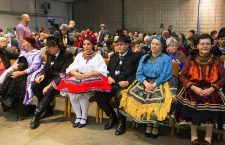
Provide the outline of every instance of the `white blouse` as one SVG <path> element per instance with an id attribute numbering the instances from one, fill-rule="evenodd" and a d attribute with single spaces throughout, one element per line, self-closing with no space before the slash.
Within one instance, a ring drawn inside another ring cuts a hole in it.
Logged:
<path id="1" fill-rule="evenodd" d="M 69 73 L 71 71 L 77 71 L 81 73 L 87 73 L 97 71 L 101 73 L 102 75 L 107 76 L 108 73 L 107 66 L 103 58 L 99 53 L 95 54 L 95 56 L 89 60 L 84 59 L 83 56 L 83 52 L 82 52 L 78 54 L 71 65 L 66 69 L 66 73 Z"/>

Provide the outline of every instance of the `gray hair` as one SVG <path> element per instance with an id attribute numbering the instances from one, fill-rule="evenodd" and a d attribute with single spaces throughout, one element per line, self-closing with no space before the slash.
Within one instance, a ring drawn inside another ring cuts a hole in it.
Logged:
<path id="1" fill-rule="evenodd" d="M 172 45 L 174 45 L 178 46 L 178 42 L 175 38 L 171 37 L 166 40 L 166 44 L 168 47 Z"/>
<path id="2" fill-rule="evenodd" d="M 8 40 L 4 37 L 0 37 L 0 41 L 6 41 Z"/>

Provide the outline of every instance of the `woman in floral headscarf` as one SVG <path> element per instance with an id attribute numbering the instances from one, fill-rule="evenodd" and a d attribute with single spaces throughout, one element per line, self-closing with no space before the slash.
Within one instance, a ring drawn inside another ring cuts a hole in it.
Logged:
<path id="1" fill-rule="evenodd" d="M 148 54 L 143 56 L 140 61 L 139 64 L 136 75 L 136 81 L 126 90 L 121 92 L 122 98 L 120 104 L 121 112 L 135 121 L 139 123 L 144 123 L 148 124 L 147 130 L 145 135 L 148 137 L 151 136 L 155 139 L 158 135 L 158 128 L 159 126 L 158 121 L 164 121 L 166 118 L 170 110 L 172 99 L 172 93 L 170 89 L 168 81 L 172 76 L 172 61 L 170 57 L 165 53 L 163 53 L 163 38 L 158 35 L 154 35 L 151 44 L 151 50 Z"/>

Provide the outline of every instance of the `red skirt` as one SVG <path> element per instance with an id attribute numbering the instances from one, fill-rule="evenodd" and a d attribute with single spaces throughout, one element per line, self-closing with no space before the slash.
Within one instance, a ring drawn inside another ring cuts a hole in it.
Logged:
<path id="1" fill-rule="evenodd" d="M 64 91 L 72 93 L 77 93 L 94 92 L 98 92 L 96 91 L 105 92 L 110 92 L 112 88 L 110 84 L 108 82 L 108 77 L 102 76 L 93 77 L 82 79 L 78 79 L 74 77 L 68 76 L 62 79 L 57 83 L 53 81 L 53 83 L 52 84 L 55 89 L 60 91 Z"/>

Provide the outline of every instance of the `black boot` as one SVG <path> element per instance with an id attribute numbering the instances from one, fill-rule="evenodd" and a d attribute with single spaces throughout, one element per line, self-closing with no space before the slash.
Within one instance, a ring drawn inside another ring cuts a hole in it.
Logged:
<path id="1" fill-rule="evenodd" d="M 3 112 L 7 112 L 9 109 L 9 107 L 8 107 L 2 103 L 1 104 L 2 110 Z"/>
<path id="2" fill-rule="evenodd" d="M 117 117 L 115 115 L 111 114 L 109 114 L 109 118 L 107 122 L 104 127 L 105 130 L 107 130 L 111 129 L 114 125 L 116 122 L 117 124 Z"/>
<path id="3" fill-rule="evenodd" d="M 48 117 L 53 116 L 53 107 L 50 105 L 49 105 L 46 110 L 40 117 L 40 119 L 44 119 Z"/>
<path id="4" fill-rule="evenodd" d="M 34 113 L 34 115 L 31 121 L 30 126 L 31 129 L 35 129 L 39 127 L 40 123 L 40 117 L 44 111 L 43 108 L 39 107 L 38 109 L 37 107 Z"/>
<path id="5" fill-rule="evenodd" d="M 124 121 L 121 121 L 118 126 L 115 132 L 115 135 L 119 135 L 123 134 L 126 130 L 126 125 Z"/>

